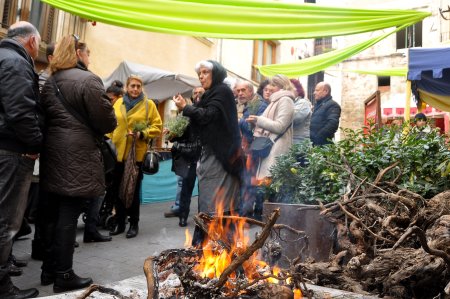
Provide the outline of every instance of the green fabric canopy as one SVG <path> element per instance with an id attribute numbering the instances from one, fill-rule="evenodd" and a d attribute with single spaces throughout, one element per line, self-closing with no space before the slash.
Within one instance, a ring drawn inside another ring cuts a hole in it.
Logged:
<path id="1" fill-rule="evenodd" d="M 342 49 L 336 50 L 291 63 L 285 64 L 262 65 L 257 66 L 261 74 L 268 77 L 278 74 L 282 74 L 292 78 L 309 75 L 320 71 L 338 63 L 366 49 L 392 34 L 413 24 L 406 24 L 399 27 L 392 31 L 351 46 Z"/>
<path id="2" fill-rule="evenodd" d="M 395 76 L 406 77 L 407 75 L 408 69 L 405 67 L 393 67 L 389 69 L 372 69 L 368 70 L 352 69 L 344 69 L 341 71 L 346 72 L 352 72 L 362 74 L 367 74 L 381 76 Z"/>
<path id="3" fill-rule="evenodd" d="M 41 0 L 52 6 L 81 17 L 118 26 L 130 28 L 164 33 L 206 37 L 245 39 L 298 39 L 353 34 L 414 23 L 426 17 L 429 13 L 412 10 L 373 10 L 327 7 L 310 4 L 283 3 L 278 1 L 256 0 L 144 0 L 137 1 L 120 0 Z"/>

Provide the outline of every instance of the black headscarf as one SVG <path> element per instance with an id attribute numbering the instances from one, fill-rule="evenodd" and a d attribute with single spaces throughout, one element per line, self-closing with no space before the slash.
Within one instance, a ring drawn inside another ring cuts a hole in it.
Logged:
<path id="1" fill-rule="evenodd" d="M 229 86 L 222 82 L 227 76 L 226 70 L 218 61 L 208 60 L 213 65 L 212 74 L 212 80 L 211 87 L 206 90 L 201 100 L 196 106 L 201 108 L 216 107 L 220 112 L 220 116 L 206 126 L 199 128 L 202 144 L 207 145 L 213 152 L 216 157 L 221 163 L 226 171 L 236 176 L 240 176 L 243 168 L 243 164 L 241 146 L 241 138 L 238 125 L 237 116 L 237 111 L 233 93 Z"/>

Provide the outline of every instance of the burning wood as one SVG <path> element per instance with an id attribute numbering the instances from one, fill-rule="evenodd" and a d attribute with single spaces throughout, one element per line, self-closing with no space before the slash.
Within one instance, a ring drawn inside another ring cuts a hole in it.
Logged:
<path id="1" fill-rule="evenodd" d="M 194 248 L 166 250 L 157 257 L 150 257 L 145 261 L 144 268 L 148 284 L 148 298 L 238 298 L 254 298 L 267 299 L 301 298 L 302 293 L 309 294 L 299 274 L 276 268 L 272 268 L 262 260 L 258 260 L 258 251 L 264 244 L 274 227 L 280 212 L 276 209 L 270 216 L 268 221 L 263 223 L 263 228 L 251 245 L 247 245 L 250 238 L 245 234 L 244 225 L 249 219 L 233 216 L 223 216 L 211 217 L 202 213 L 195 217 L 195 222 L 206 233 L 207 237 L 199 250 Z M 300 234 L 303 233 L 292 228 L 287 228 Z M 278 226 L 278 230 L 287 226 Z"/>

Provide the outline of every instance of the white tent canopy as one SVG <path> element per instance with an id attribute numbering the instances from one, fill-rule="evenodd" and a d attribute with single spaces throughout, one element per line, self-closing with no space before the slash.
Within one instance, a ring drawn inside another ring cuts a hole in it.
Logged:
<path id="1" fill-rule="evenodd" d="M 144 84 L 144 91 L 148 98 L 159 101 L 163 101 L 178 93 L 179 93 L 186 97 L 189 97 L 193 88 L 201 85 L 197 78 L 181 74 L 178 74 L 152 67 L 127 61 L 123 61 L 113 72 L 111 75 L 103 80 L 105 88 L 109 87 L 114 80 L 120 80 L 125 86 L 127 78 L 131 75 L 138 75 L 142 77 Z"/>

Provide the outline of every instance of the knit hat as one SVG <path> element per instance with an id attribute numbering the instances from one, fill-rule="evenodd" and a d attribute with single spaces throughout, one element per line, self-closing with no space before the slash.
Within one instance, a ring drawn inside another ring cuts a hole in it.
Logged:
<path id="1" fill-rule="evenodd" d="M 425 114 L 423 113 L 417 113 L 414 118 L 416 120 L 414 121 L 422 120 L 427 121 L 427 118 Z"/>

